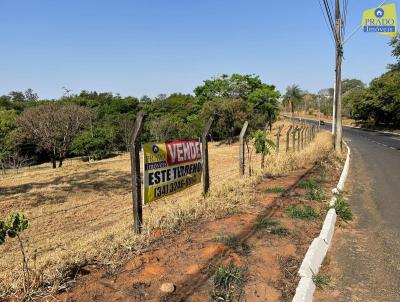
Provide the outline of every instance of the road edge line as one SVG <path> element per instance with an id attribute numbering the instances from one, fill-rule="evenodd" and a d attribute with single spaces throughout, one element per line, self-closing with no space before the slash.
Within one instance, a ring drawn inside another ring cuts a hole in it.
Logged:
<path id="1" fill-rule="evenodd" d="M 301 278 L 297 287 L 295 295 L 292 302 L 309 302 L 313 301 L 313 297 L 316 287 L 313 281 L 313 276 L 317 274 L 328 250 L 333 237 L 337 215 L 334 207 L 337 197 L 333 196 L 328 204 L 331 207 L 326 216 L 319 236 L 314 239 L 308 249 L 298 272 L 298 273 Z M 350 157 L 351 151 L 347 143 L 343 141 L 347 149 L 347 154 L 346 159 L 338 184 L 332 191 L 334 194 L 342 192 L 348 176 L 350 165 Z"/>

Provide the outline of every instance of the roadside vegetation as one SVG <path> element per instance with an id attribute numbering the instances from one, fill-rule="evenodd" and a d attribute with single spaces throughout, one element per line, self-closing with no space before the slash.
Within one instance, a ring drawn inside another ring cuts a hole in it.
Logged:
<path id="1" fill-rule="evenodd" d="M 136 115 L 140 111 L 146 112 L 147 116 L 142 141 L 162 141 L 200 137 L 204 125 L 212 114 L 215 118 L 209 139 L 232 143 L 246 120 L 250 122 L 250 132 L 269 126 L 270 130 L 279 113 L 278 99 L 280 95 L 275 86 L 263 83 L 257 75 L 231 74 L 205 80 L 203 84 L 194 89 L 194 95 L 175 93 L 169 95 L 161 94 L 154 98 L 144 96 L 140 98 L 129 96 L 125 97 L 107 92 L 83 91 L 74 95 L 66 88 L 63 96 L 56 100 L 42 100 L 31 88 L 24 92 L 14 91 L 0 97 L 0 167 L 5 174 L 8 169 L 19 169 L 25 166 L 50 161 L 53 168 L 61 167 L 66 158 L 78 156 L 90 161 L 107 158 L 119 152 L 129 151 L 131 136 Z M 257 147 L 257 153 L 267 154 L 268 149 Z M 268 140 L 255 132 L 256 140 Z"/>
<path id="2" fill-rule="evenodd" d="M 358 125 L 364 127 L 378 129 L 400 129 L 400 104 L 399 100 L 400 96 L 400 34 L 397 37 L 392 39 L 389 44 L 392 48 L 392 52 L 395 62 L 387 66 L 387 71 L 374 79 L 368 85 L 357 79 L 344 79 L 342 83 L 343 108 L 342 106 L 343 123 L 346 125 Z M 296 114 L 294 115 L 317 119 L 319 116 L 319 107 L 322 114 L 321 117 L 323 120 L 332 116 L 332 107 L 334 88 L 328 88 L 322 89 L 316 94 L 301 90 L 297 85 L 288 86 L 284 99 L 284 109 L 289 115 Z"/>
<path id="3" fill-rule="evenodd" d="M 219 267 L 212 276 L 212 280 L 214 288 L 211 294 L 212 298 L 216 301 L 238 301 L 244 286 L 245 280 L 244 274 L 242 269 L 235 266 L 231 264 L 231 265 Z"/>
<path id="4" fill-rule="evenodd" d="M 277 155 L 274 150 L 266 159 L 264 169 L 260 166 L 261 159 L 260 155 L 253 159 L 254 172 L 252 177 L 239 178 L 237 169 L 232 170 L 232 161 L 238 160 L 239 149 L 237 144 L 230 145 L 211 143 L 209 148 L 210 162 L 211 191 L 205 200 L 201 194 L 201 186 L 197 185 L 144 208 L 144 226 L 143 235 L 135 236 L 132 231 L 129 161 L 128 154 L 87 164 L 78 160 L 66 162 L 63 169 L 53 169 L 47 164 L 23 171 L 16 177 L 4 177 L 2 181 L 3 194 L 1 215 L 6 216 L 5 211 L 17 211 L 23 209 L 30 222 L 30 226 L 23 239 L 28 259 L 35 259 L 34 264 L 35 273 L 40 277 L 40 284 L 53 284 L 57 280 L 68 280 L 71 271 L 90 263 L 96 258 L 96 263 L 105 263 L 110 266 L 115 267 L 130 255 L 138 253 L 150 243 L 151 234 L 160 228 L 164 234 L 178 233 L 192 222 L 200 218 L 211 219 L 219 218 L 241 212 L 244 206 L 250 204 L 255 198 L 254 185 L 264 176 L 278 177 L 317 161 L 331 150 L 329 133 L 321 132 L 313 142 L 300 152 L 281 152 Z M 21 261 L 17 245 L 11 241 L 0 247 L 0 252 L 3 256 L 0 262 L 0 286 L 4 294 L 10 294 L 21 288 L 23 283 L 23 277 L 14 263 Z M 286 232 L 277 226 L 269 232 L 282 236 Z M 273 131 L 278 130 L 279 122 L 273 125 Z M 237 249 L 241 255 L 244 249 L 239 245 Z M 89 229 L 92 236 L 86 236 Z"/>
<path id="5" fill-rule="evenodd" d="M 297 206 L 290 206 L 285 209 L 285 212 L 289 217 L 297 219 L 308 220 L 313 220 L 321 216 L 310 206 L 308 205 L 299 205 Z"/>
<path id="6" fill-rule="evenodd" d="M 351 209 L 350 210 L 350 205 L 343 197 L 339 195 L 335 203 L 334 207 L 338 216 L 344 221 L 349 221 L 353 219 L 353 215 Z"/>

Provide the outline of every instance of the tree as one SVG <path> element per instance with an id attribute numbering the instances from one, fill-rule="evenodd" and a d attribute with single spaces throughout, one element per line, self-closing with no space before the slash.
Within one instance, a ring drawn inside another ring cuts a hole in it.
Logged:
<path id="1" fill-rule="evenodd" d="M 250 93 L 248 97 L 248 101 L 252 106 L 255 111 L 262 114 L 262 115 L 266 116 L 270 129 L 272 128 L 272 124 L 276 119 L 278 112 L 279 112 L 278 99 L 280 95 L 279 91 L 276 90 L 274 86 L 265 85 L 264 87 L 257 89 Z"/>
<path id="2" fill-rule="evenodd" d="M 393 64 L 389 64 L 387 68 L 391 71 L 399 71 L 400 69 L 400 33 L 397 33 L 397 36 L 392 39 L 389 43 L 390 46 L 393 47 L 392 52 L 392 56 L 396 58 L 397 62 Z"/>
<path id="3" fill-rule="evenodd" d="M 27 89 L 24 93 L 25 102 L 26 101 L 31 101 L 29 102 L 36 101 L 38 100 L 38 94 L 33 92 L 34 91 L 31 88 Z"/>
<path id="4" fill-rule="evenodd" d="M 360 80 L 356 79 L 344 79 L 342 82 L 342 93 L 343 95 L 351 91 L 357 90 L 361 90 L 365 88 L 365 84 Z"/>
<path id="5" fill-rule="evenodd" d="M 244 122 L 249 118 L 251 110 L 247 102 L 241 99 L 232 99 L 218 98 L 211 101 L 206 102 L 203 107 L 201 115 L 202 115 L 204 121 L 207 121 L 212 114 L 214 117 L 214 123 L 211 132 L 215 139 L 228 139 L 229 144 L 233 142 L 234 136 L 238 135 L 242 127 Z"/>
<path id="6" fill-rule="evenodd" d="M 285 104 L 290 105 L 291 108 L 292 116 L 294 116 L 294 112 L 297 105 L 301 102 L 302 98 L 302 94 L 301 90 L 298 85 L 293 84 L 293 85 L 287 87 L 286 92 L 283 98 L 284 105 Z"/>
<path id="7" fill-rule="evenodd" d="M 102 159 L 108 156 L 112 153 L 113 149 L 112 141 L 113 137 L 112 129 L 105 127 L 98 127 L 93 130 L 85 131 L 79 134 L 73 141 L 71 147 L 71 151 L 76 155 L 80 155 L 87 156 L 90 162 L 92 159 L 97 160 Z"/>
<path id="8" fill-rule="evenodd" d="M 265 156 L 271 153 L 272 148 L 276 147 L 275 146 L 275 145 L 271 140 L 267 138 L 266 132 L 261 130 L 256 130 L 255 132 L 251 133 L 250 138 L 254 140 L 254 146 L 257 154 L 261 154 L 261 168 L 265 168 L 264 167 Z"/>
<path id="9" fill-rule="evenodd" d="M 199 101 L 201 105 L 208 101 L 212 100 L 218 97 L 228 99 L 236 99 L 240 98 L 246 100 L 250 93 L 259 88 L 261 88 L 266 84 L 263 84 L 259 77 L 255 75 L 241 75 L 235 73 L 231 75 L 223 74 L 222 76 L 209 80 L 205 80 L 203 85 L 199 86 L 194 89 L 194 92 Z"/>
<path id="10" fill-rule="evenodd" d="M 400 126 L 400 70 L 398 71 L 390 71 L 373 80 L 368 88 L 364 89 L 353 90 L 344 96 L 344 102 L 350 109 L 350 116 L 359 121 L 368 122 L 377 125 L 381 124 L 387 126 L 396 127 Z"/>
<path id="11" fill-rule="evenodd" d="M 88 123 L 92 113 L 86 108 L 73 104 L 48 103 L 27 109 L 17 118 L 17 124 L 22 130 L 28 139 L 30 139 L 42 150 L 47 152 L 51 159 L 53 168 L 56 168 L 56 160 L 59 159 L 59 166 L 60 168 L 74 138 Z"/>

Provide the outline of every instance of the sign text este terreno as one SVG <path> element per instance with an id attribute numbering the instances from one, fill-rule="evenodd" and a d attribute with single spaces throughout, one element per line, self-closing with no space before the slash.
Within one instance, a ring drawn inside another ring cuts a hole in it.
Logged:
<path id="1" fill-rule="evenodd" d="M 186 140 L 184 141 L 175 141 L 163 143 L 147 143 L 143 145 L 144 157 L 144 202 L 145 204 L 150 202 L 175 193 L 196 184 L 201 182 L 202 165 L 201 158 L 201 146 L 199 142 L 194 140 Z"/>

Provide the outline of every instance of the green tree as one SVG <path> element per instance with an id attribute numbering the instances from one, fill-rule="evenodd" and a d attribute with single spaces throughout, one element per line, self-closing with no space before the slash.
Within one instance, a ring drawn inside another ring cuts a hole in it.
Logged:
<path id="1" fill-rule="evenodd" d="M 204 104 L 204 102 L 212 100 L 215 98 L 236 99 L 240 98 L 246 100 L 250 93 L 259 88 L 262 88 L 265 84 L 260 80 L 259 76 L 253 75 L 241 75 L 235 73 L 231 75 L 223 74 L 222 76 L 214 78 L 209 80 L 205 80 L 203 85 L 198 86 L 194 90 L 194 92 L 199 101 L 200 105 Z"/>
<path id="2" fill-rule="evenodd" d="M 270 129 L 270 131 L 272 127 L 272 123 L 276 120 L 276 118 L 279 112 L 278 99 L 280 95 L 279 91 L 276 90 L 274 86 L 265 85 L 264 87 L 257 89 L 250 93 L 248 97 L 248 101 L 256 112 L 266 116 Z"/>
<path id="3" fill-rule="evenodd" d="M 360 80 L 356 79 L 344 79 L 342 82 L 342 93 L 343 95 L 351 91 L 357 90 L 361 90 L 365 88 L 365 84 Z"/>
<path id="4" fill-rule="evenodd" d="M 392 55 L 397 61 L 396 63 L 388 65 L 388 69 L 391 71 L 399 71 L 400 69 L 400 34 L 398 33 L 397 32 L 397 36 L 392 39 L 389 43 L 389 45 L 393 48 L 392 51 Z"/>
<path id="5" fill-rule="evenodd" d="M 296 108 L 296 107 L 302 100 L 303 95 L 301 90 L 298 85 L 293 84 L 293 85 L 287 87 L 286 92 L 283 98 L 283 101 L 285 105 L 290 105 L 292 116 L 294 116 L 294 112 Z"/>
<path id="6" fill-rule="evenodd" d="M 272 148 L 274 148 L 274 144 L 271 140 L 267 138 L 266 132 L 261 130 L 256 130 L 255 132 L 251 133 L 250 137 L 254 140 L 254 145 L 256 153 L 257 154 L 261 154 L 261 168 L 264 168 L 265 156 L 271 153 Z"/>
<path id="7" fill-rule="evenodd" d="M 111 154 L 113 150 L 113 146 L 112 142 L 113 138 L 112 128 L 108 127 L 99 127 L 92 130 L 88 130 L 81 133 L 73 140 L 71 147 L 72 153 L 76 155 L 83 156 L 87 156 L 90 162 L 92 159 L 97 160 L 102 159 L 107 157 Z"/>
<path id="8" fill-rule="evenodd" d="M 214 115 L 214 123 L 211 131 L 213 138 L 220 140 L 227 139 L 229 144 L 233 142 L 234 136 L 238 135 L 244 123 L 251 115 L 251 109 L 246 101 L 239 99 L 233 99 L 217 98 L 204 104 L 201 115 L 206 122 L 210 116 Z"/>

